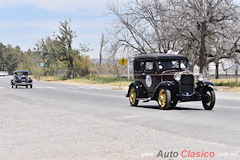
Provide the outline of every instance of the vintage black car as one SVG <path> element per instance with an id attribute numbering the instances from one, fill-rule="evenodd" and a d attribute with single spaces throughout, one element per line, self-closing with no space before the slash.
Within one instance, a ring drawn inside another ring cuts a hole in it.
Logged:
<path id="1" fill-rule="evenodd" d="M 15 85 L 16 89 L 19 86 L 26 86 L 27 89 L 29 85 L 31 89 L 33 86 L 33 82 L 32 84 L 33 80 L 32 79 L 28 77 L 29 72 L 24 70 L 17 70 L 19 71 L 15 71 L 13 72 L 14 76 L 14 79 L 11 80 L 10 84 L 12 87 L 13 89 Z"/>
<path id="2" fill-rule="evenodd" d="M 132 106 L 137 106 L 140 99 L 146 102 L 151 100 L 155 100 L 159 103 L 159 108 L 164 110 L 172 108 L 176 106 L 179 101 L 183 102 L 190 101 L 202 101 L 203 107 L 207 110 L 212 110 L 215 104 L 215 93 L 213 88 L 214 83 L 207 81 L 203 81 L 203 77 L 201 75 L 196 79 L 192 73 L 188 70 L 188 66 L 189 62 L 187 57 L 182 55 L 160 54 L 148 54 L 144 55 L 141 55 L 134 58 L 134 75 L 135 81 L 130 84 L 126 97 L 129 97 L 129 101 Z"/>

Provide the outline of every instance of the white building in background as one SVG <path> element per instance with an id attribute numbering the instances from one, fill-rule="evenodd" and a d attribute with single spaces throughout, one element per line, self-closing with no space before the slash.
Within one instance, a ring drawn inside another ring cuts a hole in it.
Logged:
<path id="1" fill-rule="evenodd" d="M 236 70 L 236 65 L 231 61 L 227 59 L 223 59 L 220 61 L 219 68 L 219 75 L 234 75 Z M 215 75 L 215 68 L 216 70 L 215 62 L 214 64 L 213 62 L 209 64 L 209 75 Z M 199 68 L 200 67 L 196 66 L 194 68 L 194 73 L 197 74 L 199 73 Z M 240 69 L 240 66 L 238 66 L 238 69 Z"/>

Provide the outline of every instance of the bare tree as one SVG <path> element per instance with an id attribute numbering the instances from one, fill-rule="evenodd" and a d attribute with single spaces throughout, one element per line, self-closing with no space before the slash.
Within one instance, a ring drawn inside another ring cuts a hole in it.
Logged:
<path id="1" fill-rule="evenodd" d="M 132 54 L 161 53 L 167 50 L 177 50 L 181 53 L 187 55 L 192 63 L 191 67 L 192 71 L 195 64 L 200 67 L 200 73 L 206 74 L 208 71 L 208 66 L 210 62 L 214 62 L 218 63 L 220 59 L 229 57 L 236 49 L 239 44 L 239 29 L 238 25 L 239 17 L 238 6 L 231 0 L 168 0 L 133 0 L 123 4 L 118 2 L 109 3 L 107 6 L 109 13 L 114 16 L 112 29 L 108 29 L 111 37 L 115 42 L 123 48 L 129 48 L 129 52 Z"/>
<path id="2" fill-rule="evenodd" d="M 117 1 L 107 5 L 109 13 L 115 16 L 113 29 L 109 32 L 114 38 L 118 39 L 117 41 L 121 43 L 122 47 L 129 48 L 135 54 L 158 53 L 164 52 L 165 50 L 174 49 L 175 45 L 177 41 L 177 36 L 174 32 L 170 32 L 173 28 L 170 18 L 166 17 L 168 11 L 166 9 L 165 3 L 161 3 L 157 0 L 153 0 L 141 1 L 136 0 L 131 3 L 124 4 L 121 6 Z"/>
<path id="3" fill-rule="evenodd" d="M 181 31 L 181 37 L 185 38 L 185 40 L 188 40 L 187 44 L 185 47 L 192 43 L 194 44 L 194 48 L 198 51 L 195 56 L 199 58 L 198 64 L 200 68 L 200 73 L 207 73 L 208 63 L 215 60 L 214 55 L 216 56 L 219 53 L 212 53 L 212 48 L 215 40 L 221 38 L 228 39 L 230 34 L 232 37 L 236 37 L 236 33 L 235 35 L 231 33 L 233 31 L 231 26 L 237 24 L 239 17 L 237 10 L 238 6 L 234 4 L 232 0 L 198 0 L 194 1 L 188 0 L 172 0 L 171 3 L 175 6 L 173 12 L 175 11 L 175 15 L 179 17 L 177 24 L 177 30 Z M 232 48 L 226 48 L 230 54 L 234 48 L 234 43 L 238 43 L 235 38 L 235 41 L 231 39 Z M 226 58 L 226 54 L 223 56 L 217 56 L 217 59 Z M 188 43 L 190 39 L 191 43 Z"/>
<path id="4" fill-rule="evenodd" d="M 101 68 L 102 60 L 102 53 L 104 45 L 106 44 L 104 34 L 102 33 L 101 37 L 100 46 L 99 59 L 99 65 Z"/>

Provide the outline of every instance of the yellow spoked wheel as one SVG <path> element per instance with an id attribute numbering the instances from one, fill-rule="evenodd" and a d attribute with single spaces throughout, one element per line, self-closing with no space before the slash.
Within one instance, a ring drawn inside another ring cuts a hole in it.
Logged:
<path id="1" fill-rule="evenodd" d="M 133 106 L 137 106 L 137 105 L 139 101 L 138 99 L 137 101 L 137 97 L 136 92 L 134 87 L 133 86 L 130 90 L 129 95 L 129 101 L 132 107 Z"/>
<path id="2" fill-rule="evenodd" d="M 158 101 L 158 102 L 160 109 L 164 109 L 162 110 L 168 109 L 170 108 L 171 96 L 170 90 L 162 89 L 160 89 L 157 101 Z"/>

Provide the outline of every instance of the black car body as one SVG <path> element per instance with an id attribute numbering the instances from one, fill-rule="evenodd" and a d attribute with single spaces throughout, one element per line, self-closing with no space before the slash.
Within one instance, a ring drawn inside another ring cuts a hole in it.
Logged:
<path id="1" fill-rule="evenodd" d="M 203 106 L 206 110 L 210 110 L 214 107 L 215 103 L 215 93 L 212 87 L 214 84 L 208 81 L 204 81 L 200 78 L 195 84 L 195 78 L 192 73 L 188 71 L 188 57 L 181 55 L 159 54 L 146 54 L 134 58 L 134 75 L 135 81 L 130 84 L 128 91 L 126 95 L 129 99 L 131 106 L 137 106 L 140 99 L 146 102 L 150 100 L 155 100 L 158 102 L 160 109 L 169 109 L 175 107 L 179 101 L 183 102 L 188 101 L 202 101 Z"/>
<path id="2" fill-rule="evenodd" d="M 10 83 L 13 89 L 14 85 L 17 89 L 18 86 L 26 86 L 27 89 L 29 85 L 31 89 L 33 85 L 33 81 L 32 79 L 28 77 L 29 73 L 28 71 L 22 70 L 17 70 L 19 71 L 14 71 L 13 74 L 14 74 L 14 78 L 12 79 Z"/>

